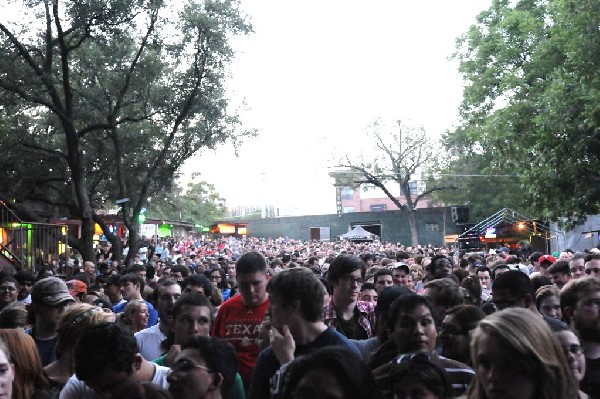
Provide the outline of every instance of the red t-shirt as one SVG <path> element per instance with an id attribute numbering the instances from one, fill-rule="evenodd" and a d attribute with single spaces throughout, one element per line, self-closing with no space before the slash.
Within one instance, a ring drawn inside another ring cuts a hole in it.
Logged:
<path id="1" fill-rule="evenodd" d="M 258 339 L 259 335 L 259 329 L 269 305 L 268 298 L 260 305 L 254 307 L 246 305 L 243 301 L 241 295 L 236 295 L 223 303 L 219 309 L 213 326 L 211 335 L 222 338 L 229 342 L 234 348 L 236 352 L 239 365 L 239 371 L 246 387 L 250 384 L 252 372 L 259 353 Z"/>

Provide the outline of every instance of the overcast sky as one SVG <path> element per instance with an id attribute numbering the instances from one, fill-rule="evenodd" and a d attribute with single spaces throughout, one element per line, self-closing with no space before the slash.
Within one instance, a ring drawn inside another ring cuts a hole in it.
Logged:
<path id="1" fill-rule="evenodd" d="M 241 146 L 236 159 L 232 145 L 221 146 L 215 151 L 206 151 L 190 160 L 182 168 L 185 177 L 200 171 L 203 179 L 213 184 L 229 206 L 273 204 L 284 214 L 318 214 L 335 212 L 335 191 L 328 173 L 342 155 L 357 155 L 370 147 L 362 139 L 367 126 L 377 118 L 392 121 L 399 119 L 425 127 L 429 134 L 437 136 L 457 123 L 462 84 L 455 61 L 448 60 L 455 48 L 455 39 L 469 28 L 477 14 L 489 6 L 491 0 L 375 0 L 369 1 L 339 0 L 241 0 L 244 11 L 250 16 L 256 33 L 233 41 L 238 54 L 231 67 L 231 78 L 228 84 L 230 98 L 234 105 L 245 101 L 249 109 L 241 114 L 245 128 L 258 128 L 259 136 Z"/>
<path id="2" fill-rule="evenodd" d="M 361 150 L 360 139 L 368 125 L 378 117 L 392 121 L 400 118 L 425 127 L 430 134 L 438 135 L 456 124 L 462 92 L 462 81 L 457 71 L 457 63 L 448 59 L 455 49 L 455 38 L 467 31 L 477 14 L 489 6 L 490 0 L 417 1 L 391 0 L 370 1 L 328 0 L 242 0 L 244 10 L 250 15 L 255 31 L 251 36 L 234 41 L 238 54 L 232 66 L 232 78 L 229 84 L 231 99 L 236 102 L 246 99 L 249 110 L 242 114 L 245 126 L 259 129 L 259 137 L 241 146 L 239 159 L 234 157 L 232 146 L 221 147 L 215 152 L 206 152 L 185 164 L 184 172 L 200 171 L 204 179 L 214 184 L 229 206 L 271 203 L 279 207 L 282 213 L 317 214 L 335 212 L 335 190 L 327 173 L 341 154 L 358 154 Z"/>

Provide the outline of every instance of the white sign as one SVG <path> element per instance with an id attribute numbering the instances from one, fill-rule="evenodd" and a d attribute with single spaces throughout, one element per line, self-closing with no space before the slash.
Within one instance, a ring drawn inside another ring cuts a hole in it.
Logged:
<path id="1" fill-rule="evenodd" d="M 141 227 L 141 236 L 145 238 L 145 239 L 149 239 L 157 235 L 158 233 L 156 224 L 142 224 Z"/>

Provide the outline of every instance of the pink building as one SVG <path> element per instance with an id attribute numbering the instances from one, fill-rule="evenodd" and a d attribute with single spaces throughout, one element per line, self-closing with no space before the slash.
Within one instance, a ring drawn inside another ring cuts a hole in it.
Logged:
<path id="1" fill-rule="evenodd" d="M 343 213 L 358 212 L 384 211 L 391 210 L 398 210 L 398 207 L 379 189 L 370 190 L 366 192 L 359 187 L 353 188 L 347 186 L 341 188 L 341 204 Z M 433 205 L 430 197 L 423 197 L 417 205 L 417 208 L 431 208 Z M 417 195 L 417 186 L 415 181 L 414 190 L 411 184 L 411 195 L 414 201 Z M 404 195 L 398 195 L 400 202 L 404 204 Z M 391 191 L 394 194 L 399 194 Z"/>

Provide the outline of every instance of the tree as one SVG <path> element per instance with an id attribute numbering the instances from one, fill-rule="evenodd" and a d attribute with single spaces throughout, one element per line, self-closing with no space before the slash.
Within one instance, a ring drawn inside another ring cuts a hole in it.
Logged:
<path id="1" fill-rule="evenodd" d="M 473 145 L 468 129 L 460 128 L 443 136 L 443 141 L 448 164 L 442 168 L 439 175 L 431 176 L 431 184 L 438 184 L 443 183 L 457 188 L 453 190 L 443 190 L 433 193 L 433 197 L 439 202 L 450 205 L 468 205 L 470 210 L 469 216 L 470 220 L 482 220 L 500 209 L 509 208 L 522 213 L 527 213 L 527 204 L 520 186 L 520 178 L 509 163 L 497 158 L 494 153 L 494 149 L 489 150 Z"/>
<path id="2" fill-rule="evenodd" d="M 1 190 L 19 201 L 36 200 L 57 205 L 81 221 L 81 241 L 78 248 L 85 259 L 93 259 L 92 239 L 94 232 L 94 223 L 98 223 L 114 246 L 116 255 L 120 254 L 120 242 L 109 230 L 96 210 L 114 206 L 115 199 L 130 198 L 121 215 L 130 235 L 130 248 L 127 263 L 136 255 L 138 244 L 138 215 L 150 196 L 171 187 L 176 171 L 183 162 L 198 150 L 253 133 L 239 131 L 240 120 L 229 109 L 223 86 L 227 66 L 233 54 L 228 42 L 232 35 L 249 33 L 251 28 L 239 11 L 237 1 L 189 1 L 176 9 L 173 3 L 158 0 L 75 0 L 64 2 L 57 0 L 30 0 L 23 12 L 31 11 L 38 16 L 39 26 L 23 18 L 21 23 L 0 21 L 1 44 L 0 67 L 0 105 L 8 124 L 3 124 L 2 137 L 12 137 L 1 149 L 15 158 L 21 157 L 29 162 L 29 167 L 22 162 L 8 166 L 7 180 L 0 182 Z M 10 174 L 21 176 L 21 187 L 32 186 L 23 192 L 12 189 Z M 32 162 L 41 163 L 39 168 L 30 168 Z"/>
<path id="3" fill-rule="evenodd" d="M 377 154 L 361 154 L 356 158 L 346 157 L 338 162 L 337 166 L 348 169 L 347 174 L 341 173 L 339 183 L 350 186 L 366 185 L 364 187 L 376 187 L 382 190 L 389 199 L 401 210 L 407 213 L 411 234 L 411 246 L 417 246 L 419 242 L 415 211 L 420 200 L 436 191 L 452 188 L 448 186 L 432 186 L 424 188 L 419 194 L 412 195 L 411 185 L 418 173 L 424 174 L 433 169 L 437 159 L 433 144 L 428 138 L 423 127 L 415 128 L 397 121 L 397 132 L 389 132 L 385 127 L 379 119 L 371 125 L 367 134 L 372 137 L 377 149 Z M 389 181 L 399 185 L 401 198 L 395 197 L 386 186 Z"/>
<path id="4" fill-rule="evenodd" d="M 597 50 L 600 43 L 598 0 L 582 2 L 571 0 L 540 1 L 526 0 L 517 1 L 495 0 L 489 9 L 478 15 L 476 23 L 459 39 L 457 55 L 466 84 L 461 109 L 463 121 L 461 129 L 470 135 L 472 147 L 489 156 L 492 168 L 501 165 L 511 173 L 520 175 L 520 189 L 530 212 L 556 220 L 567 217 L 570 225 L 580 222 L 588 215 L 600 213 L 600 79 L 600 55 Z"/>
<path id="5" fill-rule="evenodd" d="M 214 222 L 226 216 L 227 212 L 224 199 L 215 191 L 214 185 L 199 180 L 200 174 L 192 174 L 192 181 L 187 184 L 185 189 L 177 185 L 172 188 L 170 192 L 164 192 L 156 195 L 149 199 L 147 214 L 155 218 L 163 218 L 173 220 L 185 220 L 205 226 L 209 226 Z"/>

